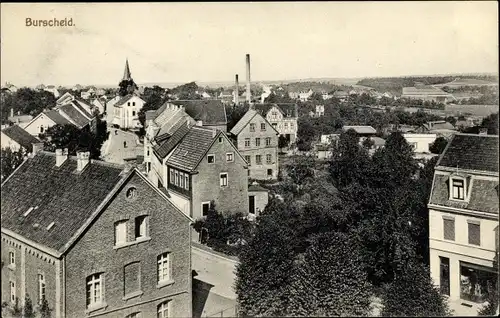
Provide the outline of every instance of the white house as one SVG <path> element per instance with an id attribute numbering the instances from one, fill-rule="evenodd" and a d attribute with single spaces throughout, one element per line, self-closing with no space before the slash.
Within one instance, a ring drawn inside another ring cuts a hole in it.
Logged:
<path id="1" fill-rule="evenodd" d="M 300 100 L 300 101 L 304 102 L 308 100 L 313 94 L 313 92 L 311 88 L 309 91 L 305 92 L 300 92 L 298 97 Z"/>
<path id="2" fill-rule="evenodd" d="M 139 112 L 146 102 L 138 96 L 134 94 L 130 94 L 125 96 L 118 101 L 113 105 L 113 124 L 125 129 L 136 129 L 142 127 L 138 117 Z"/>
<path id="3" fill-rule="evenodd" d="M 13 151 L 19 151 L 22 147 L 29 153 L 33 152 L 33 148 L 37 148 L 39 149 L 43 148 L 43 142 L 42 142 L 33 136 L 17 125 L 13 125 L 2 130 L 0 139 L 1 143 L 1 148 L 4 149 L 9 148 Z"/>
<path id="4" fill-rule="evenodd" d="M 290 103 L 290 104 L 283 103 L 279 104 L 257 104 L 253 106 L 261 115 L 265 117 L 268 122 L 277 130 L 280 135 L 286 138 L 289 145 L 290 145 L 296 142 L 297 136 L 298 126 L 297 122 L 298 118 L 298 113 L 297 104 Z"/>
<path id="5" fill-rule="evenodd" d="M 96 98 L 92 100 L 91 105 L 95 107 L 95 109 L 97 109 L 99 114 L 103 114 L 105 110 L 105 104 L 100 98 Z"/>
<path id="6" fill-rule="evenodd" d="M 437 136 L 436 134 L 419 134 L 407 133 L 402 135 L 405 138 L 409 145 L 413 147 L 415 153 L 428 153 L 430 152 L 429 148 L 432 143 L 436 140 Z"/>
<path id="7" fill-rule="evenodd" d="M 325 108 L 324 105 L 316 105 L 316 107 L 315 116 L 318 117 L 324 116 L 325 112 Z"/>
<path id="8" fill-rule="evenodd" d="M 498 136 L 467 134 L 456 134 L 451 139 L 436 165 L 431 194 L 428 205 L 429 211 L 429 232 L 430 264 L 431 277 L 442 293 L 448 296 L 451 309 L 459 316 L 476 315 L 478 310 L 484 303 L 494 283 L 498 277 L 498 268 L 493 268 L 493 260 L 498 251 L 499 203 L 499 177 Z"/>

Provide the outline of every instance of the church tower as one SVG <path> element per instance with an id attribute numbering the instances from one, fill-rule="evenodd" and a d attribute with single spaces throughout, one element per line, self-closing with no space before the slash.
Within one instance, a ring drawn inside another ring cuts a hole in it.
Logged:
<path id="1" fill-rule="evenodd" d="M 132 80 L 131 73 L 129 67 L 128 59 L 126 59 L 126 61 L 124 73 L 122 81 L 127 81 Z"/>

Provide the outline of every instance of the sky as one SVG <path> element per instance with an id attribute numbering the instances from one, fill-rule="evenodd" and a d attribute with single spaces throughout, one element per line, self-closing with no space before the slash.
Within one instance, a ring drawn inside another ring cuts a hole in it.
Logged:
<path id="1" fill-rule="evenodd" d="M 132 76 L 137 83 L 175 83 L 220 81 L 231 82 L 238 73 L 241 83 L 245 81 L 245 54 L 250 54 L 252 81 L 301 79 L 306 78 L 335 78 L 374 77 L 460 73 L 498 73 L 498 6 L 496 1 L 423 2 L 339 2 L 167 3 L 67 3 L 49 4 L 16 3 L 1 4 L 1 83 L 10 82 L 18 86 L 33 86 L 41 83 L 67 86 L 80 85 L 117 85 L 123 75 L 125 60 L 129 60 Z M 74 26 L 44 27 L 25 26 L 27 17 L 33 20 L 72 19 Z"/>

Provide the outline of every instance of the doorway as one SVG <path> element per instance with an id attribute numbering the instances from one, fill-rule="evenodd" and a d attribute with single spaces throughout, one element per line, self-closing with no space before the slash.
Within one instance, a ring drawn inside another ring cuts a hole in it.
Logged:
<path id="1" fill-rule="evenodd" d="M 249 196 L 249 213 L 251 214 L 255 214 L 255 196 L 251 195 L 253 196 Z"/>
<path id="2" fill-rule="evenodd" d="M 439 257 L 440 259 L 440 290 L 442 294 L 450 296 L 450 281 L 449 262 L 449 258 L 443 257 Z"/>

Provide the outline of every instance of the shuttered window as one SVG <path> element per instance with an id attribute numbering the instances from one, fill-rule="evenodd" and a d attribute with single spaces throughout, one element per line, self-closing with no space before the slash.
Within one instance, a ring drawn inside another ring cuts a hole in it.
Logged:
<path id="1" fill-rule="evenodd" d="M 455 220 L 451 218 L 443 218 L 444 238 L 445 239 L 454 241 L 455 239 Z"/>
<path id="2" fill-rule="evenodd" d="M 480 243 L 480 224 L 478 223 L 469 221 L 468 226 L 468 240 L 469 244 L 478 245 L 479 247 Z"/>

